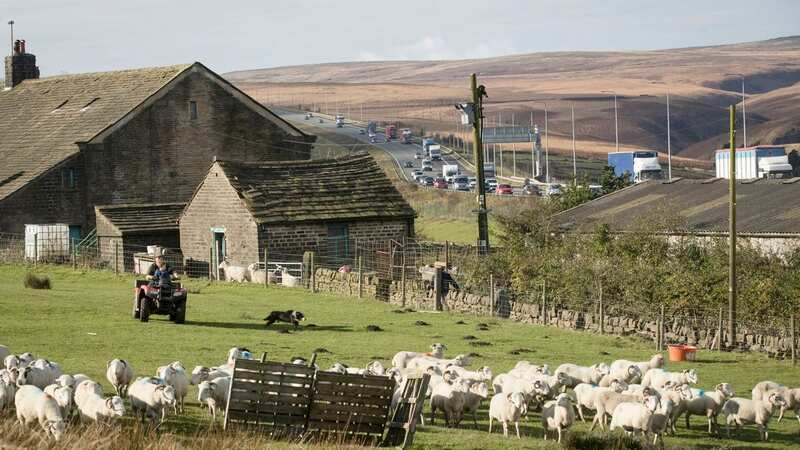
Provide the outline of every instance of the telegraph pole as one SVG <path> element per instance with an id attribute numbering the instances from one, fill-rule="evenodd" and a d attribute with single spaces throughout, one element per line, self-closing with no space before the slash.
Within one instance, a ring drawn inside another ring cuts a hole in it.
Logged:
<path id="1" fill-rule="evenodd" d="M 478 210 L 478 253 L 486 256 L 489 252 L 488 211 L 486 206 L 485 183 L 484 164 L 482 151 L 475 151 L 475 165 L 477 170 Z M 480 150 L 483 146 L 482 140 L 483 120 L 483 114 L 482 99 L 486 95 L 484 86 L 478 86 L 476 74 L 473 73 L 470 78 L 470 87 L 472 95 L 473 109 L 473 136 L 475 148 Z"/>
<path id="2" fill-rule="evenodd" d="M 735 160 L 736 148 L 735 130 L 736 120 L 736 105 L 730 105 L 730 148 L 729 171 L 729 270 L 729 331 L 729 344 L 732 348 L 736 341 L 736 311 L 737 289 L 736 266 L 736 164 Z"/>
<path id="3" fill-rule="evenodd" d="M 571 113 L 572 135 L 572 143 L 573 165 L 573 184 L 577 186 L 577 169 L 576 158 L 575 127 L 574 104 L 571 104 Z"/>

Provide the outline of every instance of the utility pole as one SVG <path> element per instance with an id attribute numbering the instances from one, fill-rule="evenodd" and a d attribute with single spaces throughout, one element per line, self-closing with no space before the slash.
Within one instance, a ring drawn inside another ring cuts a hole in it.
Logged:
<path id="1" fill-rule="evenodd" d="M 619 153 L 619 147 L 618 124 L 618 112 L 617 99 L 617 95 L 615 91 L 611 91 L 605 90 L 607 91 L 600 91 L 603 93 L 608 93 L 613 94 L 614 106 L 614 112 L 615 134 L 615 151 Z"/>
<path id="2" fill-rule="evenodd" d="M 745 78 L 742 73 L 741 79 L 742 83 L 741 82 L 742 88 L 742 107 L 743 129 L 743 147 L 747 147 L 746 123 L 746 108 L 745 85 Z"/>
<path id="3" fill-rule="evenodd" d="M 483 157 L 483 152 L 478 150 L 483 148 L 482 138 L 483 110 L 482 101 L 484 96 L 486 96 L 485 87 L 477 85 L 477 77 L 474 72 L 470 78 L 470 87 L 472 94 L 473 112 L 473 135 L 475 150 L 475 164 L 477 171 L 478 211 L 478 248 L 479 254 L 487 255 L 490 249 L 488 227 L 488 211 L 486 205 L 484 164 Z"/>
<path id="4" fill-rule="evenodd" d="M 736 311 L 737 289 L 736 266 L 736 164 L 735 160 L 736 148 L 735 141 L 736 109 L 735 105 L 730 105 L 730 148 L 729 171 L 729 282 L 729 343 L 732 347 L 736 341 Z"/>
<path id="5" fill-rule="evenodd" d="M 572 133 L 572 142 L 573 164 L 573 184 L 577 186 L 577 176 L 576 153 L 575 130 L 574 104 L 571 104 L 571 111 Z"/>
<path id="6" fill-rule="evenodd" d="M 671 168 L 672 170 L 671 159 L 671 140 L 670 117 L 670 109 L 669 92 L 667 89 L 666 97 L 667 119 L 667 137 L 668 159 L 668 178 L 671 182 L 672 177 L 672 173 Z"/>

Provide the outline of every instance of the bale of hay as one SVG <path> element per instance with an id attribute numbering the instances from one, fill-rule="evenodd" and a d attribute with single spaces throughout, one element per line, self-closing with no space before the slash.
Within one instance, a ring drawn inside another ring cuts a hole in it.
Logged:
<path id="1" fill-rule="evenodd" d="M 38 289 L 51 289 L 51 282 L 49 277 L 44 276 L 40 277 L 30 272 L 27 272 L 23 280 L 25 288 Z"/>

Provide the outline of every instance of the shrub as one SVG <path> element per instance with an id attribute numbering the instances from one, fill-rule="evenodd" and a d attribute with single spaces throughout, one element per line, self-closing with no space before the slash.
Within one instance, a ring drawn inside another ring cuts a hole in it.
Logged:
<path id="1" fill-rule="evenodd" d="M 622 434 L 614 433 L 601 435 L 591 434 L 580 432 L 569 432 L 564 441 L 564 447 L 568 449 L 581 450 L 637 450 L 645 448 L 640 441 Z"/>
<path id="2" fill-rule="evenodd" d="M 37 289 L 51 289 L 51 282 L 49 278 L 45 276 L 44 277 L 40 277 L 30 272 L 27 272 L 24 278 L 24 285 L 26 288 Z"/>

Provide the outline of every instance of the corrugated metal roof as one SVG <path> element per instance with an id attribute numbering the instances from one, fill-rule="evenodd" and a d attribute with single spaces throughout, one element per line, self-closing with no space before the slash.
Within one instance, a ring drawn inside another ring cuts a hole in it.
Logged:
<path id="1" fill-rule="evenodd" d="M 600 223 L 608 224 L 613 231 L 624 231 L 630 228 L 637 219 L 659 213 L 671 220 L 678 218 L 685 224 L 674 232 L 727 234 L 728 230 L 728 180 L 719 179 L 707 180 L 695 180 L 681 179 L 670 182 L 649 181 L 632 186 L 583 204 L 555 215 L 555 220 L 563 229 L 588 230 Z M 737 182 L 737 232 L 753 235 L 800 235 L 800 188 L 799 177 L 788 180 L 770 180 L 762 179 Z"/>

